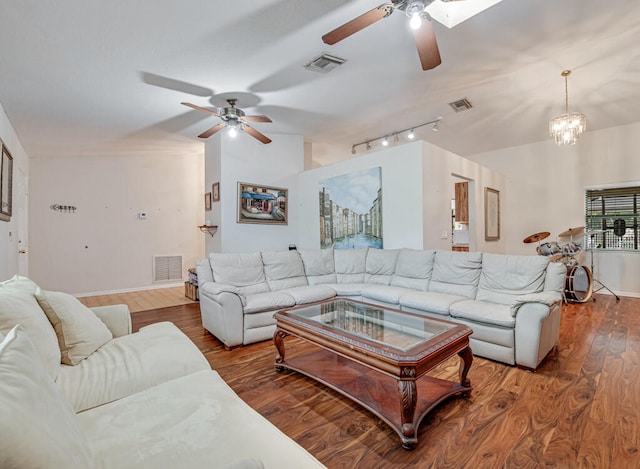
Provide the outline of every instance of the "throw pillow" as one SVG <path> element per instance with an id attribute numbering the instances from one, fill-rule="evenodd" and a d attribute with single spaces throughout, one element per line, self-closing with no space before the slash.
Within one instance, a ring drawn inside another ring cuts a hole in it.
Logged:
<path id="1" fill-rule="evenodd" d="M 60 292 L 43 291 L 39 288 L 36 292 L 36 298 L 55 329 L 60 349 L 62 363 L 69 365 L 76 365 L 114 337 L 106 326 L 92 311 L 71 295 Z"/>
<path id="2" fill-rule="evenodd" d="M 0 467 L 17 468 L 55 467 L 78 468 L 90 468 L 94 466 L 88 440 L 80 429 L 79 423 L 70 403 L 50 377 L 39 358 L 33 345 L 20 325 L 16 325 L 6 336 L 0 345 L 0 427 Z"/>

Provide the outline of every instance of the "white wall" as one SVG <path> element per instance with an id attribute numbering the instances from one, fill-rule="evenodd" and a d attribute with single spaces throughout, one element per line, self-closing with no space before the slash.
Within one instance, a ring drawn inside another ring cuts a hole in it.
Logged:
<path id="1" fill-rule="evenodd" d="M 606 184 L 640 182 L 640 159 L 637 154 L 640 143 L 640 123 L 627 126 L 586 132 L 575 146 L 557 147 L 551 139 L 533 144 L 474 155 L 470 158 L 483 165 L 503 173 L 507 178 L 507 190 L 509 197 L 504 199 L 503 206 L 511 223 L 503 227 L 506 235 L 506 251 L 512 253 L 535 254 L 535 245 L 522 243 L 524 238 L 537 232 L 548 231 L 552 235 L 546 240 L 555 240 L 559 232 L 585 224 L 584 203 L 585 188 Z M 602 252 L 594 253 L 594 275 L 611 289 L 622 295 L 640 296 L 640 253 Z M 589 256 L 583 255 L 583 262 L 589 266 L 590 262 Z"/>
<path id="2" fill-rule="evenodd" d="M 299 176 L 300 198 L 300 220 L 297 246 L 306 249 L 316 249 L 320 247 L 318 195 L 318 182 L 322 179 L 377 166 L 382 167 L 383 221 L 384 248 L 391 249 L 404 247 L 417 249 L 428 248 L 451 249 L 451 213 L 452 173 L 472 180 L 470 199 L 471 225 L 475 227 L 474 249 L 496 252 L 503 250 L 503 242 L 484 242 L 484 217 L 477 221 L 474 213 L 483 213 L 483 189 L 485 185 L 504 191 L 504 176 L 426 142 L 415 142 L 372 152 L 337 163 L 308 171 Z M 444 231 L 447 235 L 446 239 L 442 237 Z"/>
<path id="3" fill-rule="evenodd" d="M 404 247 L 422 249 L 423 230 L 422 193 L 422 157 L 420 144 L 410 144 L 377 151 L 304 172 L 298 177 L 299 193 L 298 205 L 299 215 L 297 246 L 302 249 L 320 249 L 319 208 L 319 181 L 332 177 L 374 167 L 381 167 L 382 191 L 383 245 L 385 249 L 391 249 Z"/>
<path id="4" fill-rule="evenodd" d="M 12 216 L 10 222 L 0 221 L 0 281 L 8 278 L 17 273 L 28 275 L 27 258 L 30 253 L 18 254 L 19 250 L 23 248 L 27 240 L 28 213 L 26 188 L 28 187 L 29 169 L 29 159 L 19 140 L 0 102 L 0 138 L 9 150 L 13 158 L 13 197 Z M 24 259 L 18 257 L 23 255 Z"/>
<path id="5" fill-rule="evenodd" d="M 298 199 L 296 177 L 304 168 L 304 145 L 302 136 L 294 135 L 269 135 L 273 142 L 265 145 L 247 135 L 242 134 L 233 139 L 224 132 L 220 132 L 208 140 L 205 145 L 206 187 L 211 190 L 211 182 L 220 181 L 220 202 L 213 204 L 213 214 L 206 212 L 206 217 L 212 219 L 219 227 L 213 238 L 207 235 L 206 252 L 234 252 L 287 249 L 290 243 L 295 243 L 296 231 L 299 220 L 296 204 Z M 288 225 L 251 224 L 237 223 L 237 182 L 252 183 L 289 189 Z"/>
<path id="6" fill-rule="evenodd" d="M 204 176 L 203 156 L 190 154 L 180 157 L 166 155 L 115 157 L 36 158 L 31 160 L 30 227 L 30 277 L 43 288 L 79 294 L 133 290 L 154 287 L 152 263 L 154 255 L 183 255 L 183 274 L 204 251 L 204 236 L 196 227 L 202 223 L 204 205 L 202 187 Z M 76 213 L 62 213 L 49 209 L 52 204 L 71 205 L 78 207 Z M 145 221 L 138 218 L 138 212 L 146 212 L 148 217 Z"/>

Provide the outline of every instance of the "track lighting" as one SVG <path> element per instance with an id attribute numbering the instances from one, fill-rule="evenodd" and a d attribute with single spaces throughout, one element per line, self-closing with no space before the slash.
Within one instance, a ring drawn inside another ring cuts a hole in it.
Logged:
<path id="1" fill-rule="evenodd" d="M 391 135 L 394 143 L 400 143 L 400 134 L 407 132 L 407 139 L 412 140 L 416 138 L 415 129 L 429 125 L 433 125 L 432 130 L 438 133 L 439 129 L 439 123 L 443 118 L 440 116 L 436 118 L 424 123 L 405 129 L 392 132 L 383 136 L 369 139 L 352 145 L 352 154 L 356 154 L 356 148 L 361 145 L 365 145 L 367 151 L 371 150 L 371 143 L 380 140 L 382 146 L 386 147 L 390 145 L 389 136 Z"/>

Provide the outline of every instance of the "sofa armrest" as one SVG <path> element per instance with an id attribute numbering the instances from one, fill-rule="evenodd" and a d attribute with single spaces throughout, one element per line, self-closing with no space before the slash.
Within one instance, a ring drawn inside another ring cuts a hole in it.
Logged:
<path id="1" fill-rule="evenodd" d="M 131 316 L 128 306 L 125 304 L 119 304 L 115 305 L 101 306 L 90 308 L 96 315 L 107 327 L 111 332 L 114 338 L 131 334 L 132 331 Z"/>
<path id="2" fill-rule="evenodd" d="M 243 307 L 247 304 L 246 296 L 236 287 L 231 285 L 226 284 L 217 282 L 206 282 L 203 284 L 199 285 L 199 291 L 200 295 L 206 295 L 215 301 L 217 301 L 217 297 L 223 293 L 231 293 L 236 295 L 239 297 Z"/>
<path id="3" fill-rule="evenodd" d="M 535 303 L 544 305 L 551 307 L 555 304 L 562 301 L 562 294 L 557 291 L 544 291 L 542 292 L 522 295 L 516 298 L 511 305 L 511 315 L 515 317 L 519 309 L 524 305 L 530 303 Z"/>

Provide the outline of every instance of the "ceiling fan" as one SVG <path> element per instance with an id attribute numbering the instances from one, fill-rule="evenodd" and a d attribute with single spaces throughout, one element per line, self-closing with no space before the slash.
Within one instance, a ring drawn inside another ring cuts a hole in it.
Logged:
<path id="1" fill-rule="evenodd" d="M 418 53 L 423 70 L 430 70 L 440 65 L 441 59 L 430 15 L 425 9 L 435 0 L 392 0 L 391 2 L 385 3 L 363 14 L 322 36 L 322 40 L 327 44 L 332 45 L 371 25 L 380 20 L 389 16 L 397 9 L 405 12 L 407 16 L 411 18 L 410 25 L 413 31 Z M 459 0 L 439 0 L 446 3 Z"/>
<path id="2" fill-rule="evenodd" d="M 219 113 L 190 103 L 182 102 L 181 104 L 206 113 L 219 117 L 223 122 L 212 127 L 199 135 L 197 137 L 205 139 L 226 127 L 229 127 L 231 136 L 235 136 L 238 131 L 243 131 L 261 142 L 265 144 L 271 143 L 271 139 L 249 125 L 248 122 L 269 123 L 273 121 L 268 117 L 263 115 L 254 115 L 252 116 L 246 115 L 244 111 L 236 107 L 237 99 L 226 99 L 229 106 L 221 108 Z"/>

